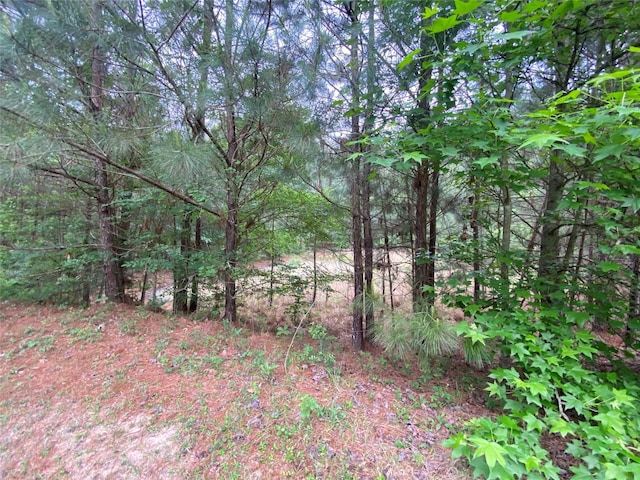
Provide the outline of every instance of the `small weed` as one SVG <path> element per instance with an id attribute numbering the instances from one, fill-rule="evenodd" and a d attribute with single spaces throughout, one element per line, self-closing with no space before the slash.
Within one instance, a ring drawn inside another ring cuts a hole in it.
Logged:
<path id="1" fill-rule="evenodd" d="M 430 398 L 430 408 L 441 408 L 452 403 L 453 399 L 453 395 L 446 391 L 443 387 L 439 386 L 434 386 L 434 391 Z"/>
<path id="2" fill-rule="evenodd" d="M 39 352 L 45 352 L 49 351 L 54 348 L 55 337 L 53 335 L 51 336 L 25 339 L 20 343 L 19 348 L 21 350 L 25 350 L 38 347 L 37 348 Z"/>
<path id="3" fill-rule="evenodd" d="M 300 415 L 301 419 L 308 419 L 315 415 L 318 417 L 322 416 L 323 412 L 323 408 L 320 406 L 315 398 L 308 395 L 303 395 L 300 404 Z"/>
<path id="4" fill-rule="evenodd" d="M 92 325 L 88 325 L 82 328 L 74 327 L 68 329 L 63 332 L 72 337 L 71 340 L 72 343 L 76 341 L 82 341 L 90 343 L 94 343 L 100 340 L 102 333 L 100 329 Z"/>
<path id="5" fill-rule="evenodd" d="M 291 336 L 292 332 L 288 325 L 284 325 L 286 326 L 278 326 L 276 332 L 276 337 Z"/>
<path id="6" fill-rule="evenodd" d="M 255 355 L 252 364 L 255 369 L 256 367 L 262 376 L 267 379 L 271 379 L 273 375 L 273 372 L 277 369 L 277 365 L 272 363 L 265 359 L 265 352 L 261 351 L 257 351 L 254 355 Z"/>
<path id="7" fill-rule="evenodd" d="M 120 332 L 124 335 L 132 336 L 136 336 L 139 332 L 137 323 L 137 319 L 133 318 L 126 320 L 121 320 L 120 325 Z"/>

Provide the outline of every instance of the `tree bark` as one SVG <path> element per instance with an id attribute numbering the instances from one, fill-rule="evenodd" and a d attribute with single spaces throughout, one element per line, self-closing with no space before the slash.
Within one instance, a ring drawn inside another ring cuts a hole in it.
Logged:
<path id="1" fill-rule="evenodd" d="M 182 212 L 182 220 L 178 234 L 180 241 L 180 256 L 175 263 L 173 272 L 174 278 L 174 291 L 173 312 L 177 314 L 184 313 L 188 313 L 189 309 L 188 302 L 189 274 L 191 246 L 191 213 L 189 208 L 186 206 Z"/>
<path id="2" fill-rule="evenodd" d="M 124 285 L 117 253 L 116 228 L 116 217 L 113 205 L 113 186 L 109 175 L 107 162 L 102 159 L 94 159 L 97 210 L 98 214 L 104 283 L 104 293 L 107 300 L 120 303 L 124 301 Z M 94 45 L 91 60 L 91 80 L 89 104 L 94 117 L 98 122 L 104 107 L 104 75 L 106 70 L 104 54 L 99 45 Z M 92 6 L 92 27 L 97 31 L 101 31 L 101 25 L 102 9 L 100 1 L 95 0 Z"/>
<path id="3" fill-rule="evenodd" d="M 357 156 L 353 161 L 351 172 L 351 197 L 352 235 L 354 266 L 354 293 L 352 327 L 352 347 L 356 350 L 362 350 L 364 346 L 364 306 L 365 300 L 364 277 L 362 220 L 362 188 L 361 157 Z M 351 70 L 349 79 L 351 86 L 351 104 L 352 108 L 350 140 L 357 143 L 361 136 L 360 125 L 360 115 L 356 113 L 361 106 L 360 101 L 360 84 L 359 67 L 360 57 L 359 53 L 358 32 L 359 22 L 357 8 L 357 2 L 344 2 L 345 12 L 351 24 L 350 53 Z M 351 150 L 356 153 L 362 150 L 359 145 L 354 145 Z"/>
<path id="4" fill-rule="evenodd" d="M 426 256 L 427 256 L 429 247 L 427 233 L 427 224 L 429 200 L 429 188 L 430 170 L 427 164 L 421 164 L 416 169 L 414 175 L 413 187 L 415 196 L 415 211 L 413 228 L 414 244 L 414 256 L 412 260 L 414 266 L 413 291 L 413 308 L 416 312 L 426 300 L 424 286 L 428 284 L 429 269 Z"/>

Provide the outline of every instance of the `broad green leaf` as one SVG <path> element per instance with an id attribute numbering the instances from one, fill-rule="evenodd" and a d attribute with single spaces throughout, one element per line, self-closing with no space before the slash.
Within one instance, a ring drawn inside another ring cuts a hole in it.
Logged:
<path id="1" fill-rule="evenodd" d="M 527 426 L 527 430 L 542 432 L 546 427 L 545 423 L 536 416 L 528 412 L 523 418 L 524 423 L 525 422 Z"/>
<path id="2" fill-rule="evenodd" d="M 628 394 L 626 389 L 617 389 L 613 388 L 612 391 L 614 398 L 613 402 L 611 404 L 611 408 L 617 409 L 623 405 L 633 406 L 634 402 L 636 398 Z"/>
<path id="3" fill-rule="evenodd" d="M 553 147 L 565 152 L 571 156 L 582 158 L 586 155 L 587 151 L 585 148 L 574 144 L 569 143 L 565 145 L 561 145 L 557 144 Z"/>
<path id="4" fill-rule="evenodd" d="M 598 269 L 605 273 L 619 271 L 621 267 L 619 263 L 604 261 L 597 264 L 598 268 Z"/>
<path id="5" fill-rule="evenodd" d="M 478 8 L 483 2 L 478 0 L 471 0 L 467 1 L 459 0 L 455 0 L 455 6 L 454 13 L 460 16 L 466 15 L 468 13 Z"/>
<path id="6" fill-rule="evenodd" d="M 426 30 L 433 34 L 440 33 L 448 30 L 456 26 L 461 23 L 457 18 L 455 14 L 448 17 L 441 17 L 436 19 L 431 26 L 426 27 Z"/>
<path id="7" fill-rule="evenodd" d="M 436 8 L 426 7 L 422 13 L 423 20 L 424 19 L 428 19 L 432 17 L 434 15 L 438 13 L 438 9 Z"/>
<path id="8" fill-rule="evenodd" d="M 640 211 L 640 197 L 633 196 L 625 199 L 625 200 L 621 205 L 621 207 L 629 207 L 635 214 L 639 209 Z"/>
<path id="9" fill-rule="evenodd" d="M 402 71 L 406 66 L 413 62 L 414 57 L 419 53 L 421 52 L 421 48 L 417 48 L 411 52 L 399 63 L 397 67 L 398 71 Z"/>
<path id="10" fill-rule="evenodd" d="M 549 3 L 546 1 L 537 0 L 535 1 L 527 2 L 524 7 L 523 11 L 526 13 L 530 13 L 540 9 L 540 8 L 544 7 Z"/>
<path id="11" fill-rule="evenodd" d="M 411 151 L 413 152 L 407 152 L 403 153 L 403 161 L 405 162 L 410 161 L 414 161 L 418 163 L 422 163 L 420 162 L 428 157 L 424 154 L 416 151 Z"/>
<path id="12" fill-rule="evenodd" d="M 529 35 L 536 34 L 539 32 L 532 30 L 522 30 L 518 31 L 496 34 L 492 37 L 497 40 L 520 40 Z"/>
<path id="13" fill-rule="evenodd" d="M 526 470 L 529 472 L 535 469 L 536 471 L 539 469 L 540 465 L 540 460 L 537 458 L 531 455 L 530 455 L 525 459 L 524 463 Z"/>
<path id="14" fill-rule="evenodd" d="M 578 414 L 582 414 L 584 409 L 584 405 L 582 401 L 573 395 L 568 394 L 560 397 L 565 403 L 565 409 L 571 409 L 575 410 Z"/>
<path id="15" fill-rule="evenodd" d="M 547 147 L 553 145 L 557 143 L 569 143 L 568 141 L 557 135 L 553 134 L 543 133 L 535 134 L 531 136 L 523 143 L 518 147 L 518 150 L 526 147 L 530 145 L 533 145 L 539 148 Z"/>
<path id="16" fill-rule="evenodd" d="M 509 22 L 513 22 L 521 18 L 522 14 L 516 10 L 511 10 L 513 11 L 504 11 L 499 14 L 499 18 L 501 21 L 509 23 Z"/>
<path id="17" fill-rule="evenodd" d="M 477 165 L 482 169 L 490 165 L 495 165 L 499 164 L 499 157 L 494 155 L 495 156 L 487 157 L 483 157 L 476 160 L 472 162 L 473 164 Z"/>
<path id="18" fill-rule="evenodd" d="M 599 414 L 594 416 L 593 420 L 600 422 L 603 427 L 607 430 L 615 432 L 619 434 L 625 434 L 625 422 L 621 419 L 619 411 L 608 411 L 608 412 Z"/>
<path id="19" fill-rule="evenodd" d="M 575 425 L 572 424 L 559 417 L 552 420 L 551 423 L 550 433 L 559 433 L 563 438 L 567 436 L 566 435 L 575 433 Z"/>
<path id="20" fill-rule="evenodd" d="M 587 189 L 592 188 L 598 191 L 610 190 L 610 187 L 608 185 L 601 183 L 592 182 L 584 181 L 580 181 L 576 184 L 578 188 L 583 189 Z"/>
<path id="21" fill-rule="evenodd" d="M 479 437 L 469 437 L 469 440 L 477 445 L 476 451 L 474 453 L 473 458 L 477 458 L 481 456 L 485 456 L 485 461 L 491 470 L 497 463 L 503 466 L 506 464 L 505 456 L 508 452 L 501 445 L 496 442 L 491 442 Z"/>
<path id="22" fill-rule="evenodd" d="M 547 396 L 548 394 L 548 390 L 547 385 L 541 382 L 526 382 L 526 386 L 531 393 L 533 394 L 542 396 L 543 398 Z"/>

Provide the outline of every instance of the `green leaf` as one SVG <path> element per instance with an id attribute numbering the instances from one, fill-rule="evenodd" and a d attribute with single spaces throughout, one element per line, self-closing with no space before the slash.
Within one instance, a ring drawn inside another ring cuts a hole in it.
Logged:
<path id="1" fill-rule="evenodd" d="M 625 145 L 619 144 L 611 144 L 596 149 L 594 153 L 594 161 L 600 161 L 609 157 L 619 157 L 621 153 L 625 150 Z"/>
<path id="2" fill-rule="evenodd" d="M 499 14 L 499 18 L 501 21 L 509 23 L 509 22 L 513 22 L 521 18 L 522 14 L 516 10 L 511 10 L 513 11 L 504 11 Z"/>
<path id="3" fill-rule="evenodd" d="M 577 413 L 581 415 L 584 409 L 584 405 L 582 401 L 576 397 L 570 394 L 567 394 L 560 397 L 565 403 L 565 409 L 574 409 Z"/>
<path id="4" fill-rule="evenodd" d="M 633 196 L 631 197 L 627 197 L 623 203 L 622 202 L 621 207 L 628 207 L 633 211 L 631 212 L 636 213 L 639 209 L 640 211 L 640 197 Z"/>
<path id="5" fill-rule="evenodd" d="M 491 442 L 479 437 L 474 436 L 469 438 L 469 440 L 477 445 L 477 447 L 472 458 L 477 458 L 481 456 L 485 456 L 485 461 L 491 470 L 497 463 L 503 466 L 506 464 L 505 456 L 508 452 L 501 445 L 495 442 Z"/>
<path id="6" fill-rule="evenodd" d="M 483 169 L 488 166 L 492 165 L 496 165 L 499 164 L 499 160 L 500 160 L 499 156 L 495 155 L 492 155 L 494 156 L 480 158 L 472 162 L 474 165 L 478 165 L 481 169 Z"/>
<path id="7" fill-rule="evenodd" d="M 457 18 L 455 14 L 448 17 L 441 17 L 436 19 L 431 26 L 425 28 L 432 34 L 440 33 L 448 30 L 456 26 L 461 23 Z"/>
<path id="8" fill-rule="evenodd" d="M 410 161 L 414 161 L 420 164 L 422 161 L 428 157 L 426 155 L 420 152 L 414 151 L 410 151 L 412 152 L 407 152 L 403 153 L 403 161 L 405 162 Z"/>
<path id="9" fill-rule="evenodd" d="M 440 152 L 444 155 L 446 156 L 455 157 L 459 155 L 460 151 L 460 150 L 454 147 L 442 147 L 444 148 L 440 148 Z"/>
<path id="10" fill-rule="evenodd" d="M 636 398 L 628 394 L 626 389 L 619 389 L 613 388 L 612 391 L 614 398 L 613 402 L 611 402 L 611 407 L 615 409 L 619 409 L 621 405 L 633 406 Z"/>
<path id="11" fill-rule="evenodd" d="M 534 414 L 529 413 L 522 417 L 527 426 L 527 430 L 532 431 L 537 431 L 541 433 L 546 427 L 545 423 L 538 418 Z"/>
<path id="12" fill-rule="evenodd" d="M 599 270 L 600 270 L 604 273 L 619 271 L 621 267 L 622 266 L 618 263 L 605 261 L 599 263 L 598 264 L 597 266 Z"/>
<path id="13" fill-rule="evenodd" d="M 432 17 L 434 15 L 438 13 L 438 9 L 436 8 L 426 7 L 423 12 L 422 15 L 423 19 L 428 19 Z"/>
<path id="14" fill-rule="evenodd" d="M 398 71 L 402 71 L 406 66 L 413 62 L 414 57 L 419 53 L 421 52 L 421 48 L 417 48 L 411 52 L 399 63 L 397 67 Z"/>
<path id="15" fill-rule="evenodd" d="M 508 32 L 494 35 L 493 38 L 500 40 L 513 40 L 515 39 L 520 40 L 529 35 L 538 33 L 537 31 L 531 30 L 521 30 L 523 31 Z"/>
<path id="16" fill-rule="evenodd" d="M 586 148 L 573 144 L 569 143 L 565 145 L 558 145 L 556 144 L 554 148 L 561 150 L 572 156 L 581 158 L 585 156 L 587 152 Z"/>
<path id="17" fill-rule="evenodd" d="M 574 433 L 574 425 L 570 423 L 559 417 L 552 420 L 551 423 L 550 433 L 559 433 L 563 438 L 569 435 Z"/>
<path id="18" fill-rule="evenodd" d="M 478 8 L 482 3 L 482 1 L 474 0 L 465 1 L 461 0 L 455 0 L 455 8 L 454 13 L 460 16 L 465 15 Z"/>
<path id="19" fill-rule="evenodd" d="M 534 470 L 538 471 L 541 464 L 539 459 L 531 455 L 530 455 L 525 459 L 524 463 L 525 467 L 528 472 L 530 472 Z"/>
<path id="20" fill-rule="evenodd" d="M 523 143 L 518 147 L 518 150 L 530 145 L 533 145 L 539 148 L 547 147 L 553 145 L 557 143 L 570 143 L 558 135 L 544 133 L 536 134 L 531 136 Z"/>

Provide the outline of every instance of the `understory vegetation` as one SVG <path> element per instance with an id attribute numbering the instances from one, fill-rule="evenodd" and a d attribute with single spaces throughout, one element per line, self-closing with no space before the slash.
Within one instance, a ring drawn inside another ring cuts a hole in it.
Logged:
<path id="1" fill-rule="evenodd" d="M 446 368 L 434 374 L 434 366 L 457 359 L 466 376 L 481 379 L 471 390 L 488 394 L 476 418 L 450 425 L 444 442 L 463 474 L 490 479 L 636 479 L 640 472 L 640 5 L 630 1 L 444 0 L 427 5 L 423 1 L 91 0 L 3 0 L 0 4 L 0 300 L 63 310 L 129 307 L 167 322 L 184 321 L 187 332 L 213 325 L 227 341 L 247 343 L 246 328 L 284 344 L 274 355 L 237 345 L 234 360 L 269 384 L 275 376 L 290 388 L 289 369 L 313 368 L 340 384 L 348 345 L 361 367 L 388 362 L 427 381 L 446 377 Z M 386 471 L 369 463 L 357 470 L 325 443 L 310 445 L 311 422 L 341 431 L 357 403 L 333 403 L 308 391 L 297 393 L 269 418 L 291 465 L 305 465 L 290 475 L 380 478 Z M 61 321 L 59 329 L 27 324 L 22 334 L 6 333 L 5 368 L 22 354 L 55 355 L 63 337 L 70 355 L 103 339 L 102 327 Z M 205 371 L 223 376 L 231 364 L 216 347 L 218 339 L 192 354 L 190 345 L 166 355 L 164 344 L 147 345 L 165 374 Z M 146 341 L 134 316 L 117 321 L 120 335 Z M 235 437 L 227 432 L 220 464 L 232 469 Z M 239 434 L 251 451 L 271 448 L 248 430 Z M 308 454 L 327 468 L 314 470 L 289 440 L 303 442 Z M 417 438 L 429 434 L 431 426 L 407 418 Z M 371 424 L 357 441 L 363 447 L 374 440 Z M 418 464 L 425 449 L 409 449 Z M 437 384 L 442 401 L 454 394 Z M 197 431 L 200 417 L 182 422 Z M 0 321 L 7 333 L 13 316 Z M 214 426 L 205 422 L 197 438 Z M 401 437 L 397 445 L 415 445 Z"/>

